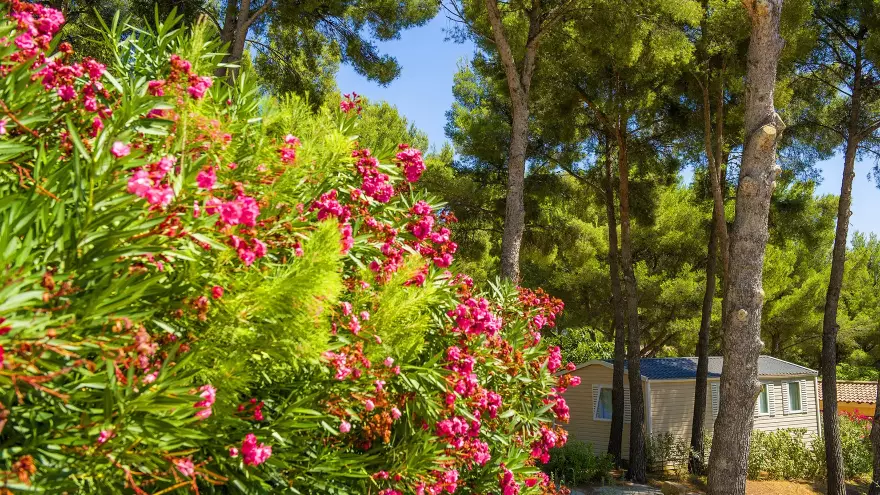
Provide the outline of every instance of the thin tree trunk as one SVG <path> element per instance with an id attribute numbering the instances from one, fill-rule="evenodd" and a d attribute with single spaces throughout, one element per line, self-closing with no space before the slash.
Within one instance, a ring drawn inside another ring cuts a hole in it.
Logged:
<path id="1" fill-rule="evenodd" d="M 777 65 L 784 42 L 778 34 L 783 0 L 743 0 L 751 21 L 744 113 L 745 140 L 736 199 L 736 211 L 731 238 L 728 290 L 723 309 L 723 364 L 719 413 L 714 425 L 713 446 L 710 455 L 708 483 L 710 495 L 745 494 L 748 454 L 753 422 L 754 405 L 760 388 L 758 377 L 758 360 L 763 344 L 760 338 L 760 327 L 763 298 L 762 272 L 768 233 L 768 219 L 770 200 L 780 169 L 775 163 L 777 141 L 785 126 L 775 111 L 773 99 Z"/>
<path id="2" fill-rule="evenodd" d="M 854 78 L 849 119 L 847 127 L 847 139 L 843 175 L 839 200 L 836 230 L 832 257 L 830 278 L 825 303 L 823 323 L 822 352 L 821 360 L 823 396 L 823 421 L 828 495 L 845 495 L 845 473 L 839 427 L 836 389 L 837 343 L 838 326 L 837 321 L 838 306 L 845 268 L 845 261 L 856 153 L 859 142 L 859 127 L 861 87 L 861 50 L 856 50 L 855 57 Z"/>
<path id="3" fill-rule="evenodd" d="M 610 146 L 606 150 L 605 162 L 606 182 L 606 209 L 608 226 L 609 251 L 608 256 L 612 303 L 612 320 L 614 331 L 614 358 L 612 388 L 612 414 L 611 429 L 607 451 L 614 458 L 616 465 L 620 466 L 621 459 L 625 401 L 624 390 L 624 370 L 626 354 L 625 345 L 624 308 L 621 293 L 621 286 L 619 274 L 618 253 L 617 224 L 615 211 L 614 186 Z"/>
<path id="4" fill-rule="evenodd" d="M 723 139 L 721 133 L 723 129 L 723 87 L 719 82 L 720 90 L 716 112 L 716 149 L 713 151 L 713 143 L 709 83 L 708 79 L 703 87 L 704 143 L 709 169 L 713 199 L 713 217 L 720 220 L 713 222 L 719 241 L 722 265 L 722 276 L 725 283 L 729 278 L 729 246 L 724 199 L 722 171 Z"/>
<path id="5" fill-rule="evenodd" d="M 626 293 L 627 325 L 628 334 L 627 359 L 631 412 L 628 479 L 638 482 L 646 482 L 645 428 L 644 403 L 640 370 L 641 349 L 638 313 L 637 284 L 634 272 L 630 223 L 629 189 L 629 169 L 625 131 L 626 120 L 619 120 L 617 130 L 618 152 L 619 156 L 618 163 L 620 179 L 620 198 L 621 250 L 622 268 Z"/>
<path id="6" fill-rule="evenodd" d="M 871 485 L 869 489 L 868 495 L 880 495 L 880 407 L 875 407 L 870 436 L 873 453 L 873 476 Z M 880 405 L 880 361 L 877 365 L 878 370 L 877 397 L 875 405 Z"/>
<path id="7" fill-rule="evenodd" d="M 519 258 L 525 220 L 524 197 L 524 180 L 526 156 L 528 142 L 529 98 L 531 80 L 534 71 L 539 39 L 541 32 L 542 13 L 539 1 L 535 2 L 528 12 L 529 27 L 521 69 L 518 68 L 505 32 L 497 0 L 485 0 L 488 18 L 497 50 L 505 70 L 506 79 L 512 104 L 512 122 L 511 139 L 508 154 L 508 178 L 504 225 L 502 241 L 501 268 L 501 277 L 517 283 L 519 279 Z"/>
<path id="8" fill-rule="evenodd" d="M 695 384 L 695 394 L 691 438 L 691 449 L 692 453 L 689 464 L 689 470 L 693 473 L 701 475 L 705 467 L 704 424 L 707 399 L 709 338 L 716 285 L 716 279 L 715 275 L 717 255 L 717 230 L 714 225 L 717 220 L 713 215 L 707 252 L 706 281 L 698 341 L 696 352 L 698 359 Z"/>

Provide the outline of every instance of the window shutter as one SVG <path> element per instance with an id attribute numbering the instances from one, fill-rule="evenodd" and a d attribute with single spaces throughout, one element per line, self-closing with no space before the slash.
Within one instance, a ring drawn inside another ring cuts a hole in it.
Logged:
<path id="1" fill-rule="evenodd" d="M 753 415 L 755 417 L 757 417 L 760 413 L 760 398 L 763 391 L 763 384 L 761 384 L 761 388 L 759 388 L 759 393 L 756 397 L 754 406 Z"/>
<path id="2" fill-rule="evenodd" d="M 624 387 L 624 392 L 624 423 L 631 423 L 631 408 L 630 393 L 629 388 Z"/>
<path id="3" fill-rule="evenodd" d="M 800 384 L 801 406 L 802 412 L 807 413 L 807 405 L 806 398 L 807 400 L 806 387 L 806 381 L 801 379 Z"/>
<path id="4" fill-rule="evenodd" d="M 719 410 L 720 395 L 719 392 L 719 382 L 715 381 L 710 384 L 711 395 L 711 399 L 712 415 L 713 420 L 717 417 Z"/>
<path id="5" fill-rule="evenodd" d="M 790 390 L 789 392 L 788 382 L 782 382 L 782 387 L 783 409 L 783 414 L 786 415 L 790 414 L 789 396 Z"/>
<path id="6" fill-rule="evenodd" d="M 775 384 L 771 383 L 767 383 L 768 403 L 768 412 L 770 416 L 775 416 Z"/>
<path id="7" fill-rule="evenodd" d="M 596 415 L 599 397 L 599 385 L 593 383 L 592 388 L 592 392 L 593 412 L 592 416 L 595 421 Z"/>

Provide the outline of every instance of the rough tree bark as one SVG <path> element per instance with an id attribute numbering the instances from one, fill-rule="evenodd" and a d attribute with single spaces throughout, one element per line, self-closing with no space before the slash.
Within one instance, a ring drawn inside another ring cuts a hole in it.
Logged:
<path id="1" fill-rule="evenodd" d="M 620 179 L 619 194 L 621 234 L 621 259 L 626 293 L 627 327 L 627 359 L 631 413 L 628 478 L 637 482 L 646 482 L 645 430 L 644 403 L 640 370 L 641 347 L 638 311 L 637 285 L 633 265 L 632 245 L 630 223 L 629 188 L 629 166 L 627 154 L 627 143 L 625 132 L 621 127 L 626 125 L 625 121 L 618 119 L 617 126 L 618 164 Z"/>
<path id="2" fill-rule="evenodd" d="M 880 495 L 880 407 L 876 407 L 873 418 L 870 437 L 873 451 L 873 473 L 872 482 L 867 495 Z M 880 404 L 880 360 L 877 364 L 878 375 L 877 390 L 877 399 L 875 404 Z"/>
<path id="3" fill-rule="evenodd" d="M 713 216 L 707 253 L 706 282 L 698 341 L 696 352 L 698 359 L 695 384 L 695 396 L 693 414 L 691 438 L 691 447 L 692 453 L 689 462 L 689 470 L 696 474 L 702 474 L 705 466 L 704 426 L 707 398 L 709 337 L 716 284 L 716 279 L 715 275 L 717 255 L 717 231 L 714 225 L 717 219 Z"/>
<path id="4" fill-rule="evenodd" d="M 846 247 L 849 223 L 856 153 L 859 145 L 862 63 L 861 50 L 855 50 L 854 79 L 851 96 L 843 175 L 838 207 L 836 231 L 832 256 L 831 269 L 824 310 L 821 363 L 823 396 L 823 429 L 824 433 L 827 482 L 827 494 L 832 495 L 845 495 L 845 473 L 839 427 L 836 389 L 837 337 L 839 327 L 837 323 L 837 314 L 845 267 Z"/>
<path id="5" fill-rule="evenodd" d="M 501 277 L 516 282 L 519 278 L 519 260 L 521 243 L 525 225 L 524 192 L 524 182 L 526 155 L 528 142 L 529 94 L 541 30 L 541 21 L 542 15 L 540 2 L 534 2 L 529 14 L 529 27 L 521 70 L 517 66 L 503 24 L 497 0 L 485 0 L 486 7 L 494 41 L 504 68 L 512 107 L 512 126 L 507 165 L 508 177 L 505 216 L 502 241 L 501 268 Z"/>
<path id="6" fill-rule="evenodd" d="M 773 97 L 779 56 L 784 43 L 778 32 L 783 0 L 743 0 L 752 24 L 748 51 L 744 122 L 745 140 L 736 198 L 736 212 L 731 237 L 728 291 L 723 310 L 723 363 L 719 414 L 715 422 L 712 449 L 710 454 L 708 484 L 710 495 L 745 494 L 748 454 L 753 422 L 754 405 L 760 388 L 757 371 L 758 360 L 763 344 L 760 339 L 760 327 L 763 298 L 762 271 L 768 234 L 768 216 L 771 197 L 780 169 L 775 163 L 777 141 L 785 126 L 775 110 Z"/>
<path id="7" fill-rule="evenodd" d="M 234 64 L 240 62 L 244 54 L 247 35 L 253 23 L 263 16 L 272 5 L 272 0 L 265 0 L 261 6 L 252 11 L 250 0 L 228 0 L 226 7 L 224 21 L 221 31 L 221 40 L 230 44 L 228 55 L 224 58 L 224 62 Z M 238 71 L 234 69 L 228 70 L 224 68 L 218 68 L 215 75 L 220 76 L 227 72 L 232 80 Z"/>
<path id="8" fill-rule="evenodd" d="M 606 187 L 606 209 L 608 225 L 609 250 L 608 257 L 613 312 L 612 317 L 614 332 L 614 356 L 612 390 L 612 414 L 611 429 L 607 451 L 614 458 L 616 465 L 620 466 L 621 459 L 625 401 L 624 390 L 625 343 L 624 308 L 621 293 L 621 286 L 619 274 L 618 253 L 617 224 L 615 211 L 614 186 L 612 167 L 612 159 L 609 147 L 606 151 L 605 159 Z"/>

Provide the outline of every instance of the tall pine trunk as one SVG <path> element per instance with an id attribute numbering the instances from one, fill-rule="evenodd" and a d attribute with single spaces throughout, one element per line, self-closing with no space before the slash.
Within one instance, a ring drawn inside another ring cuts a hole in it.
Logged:
<path id="1" fill-rule="evenodd" d="M 710 454 L 708 483 L 710 495 L 745 494 L 749 446 L 753 424 L 754 405 L 760 389 L 758 378 L 758 360 L 763 344 L 760 338 L 760 327 L 763 298 L 762 273 L 766 245 L 768 238 L 768 216 L 771 197 L 780 169 L 775 163 L 777 141 L 785 126 L 775 111 L 773 98 L 778 59 L 784 43 L 778 32 L 783 0 L 745 0 L 751 23 L 744 108 L 745 140 L 736 198 L 736 212 L 731 235 L 729 277 L 723 311 L 723 364 L 719 413 L 714 425 L 713 448 Z"/>
<path id="2" fill-rule="evenodd" d="M 880 495 L 880 407 L 875 407 L 871 430 L 870 438 L 872 446 L 873 456 L 873 473 L 872 482 L 867 495 Z M 878 372 L 877 391 L 876 405 L 880 405 L 880 360 L 877 364 Z"/>
<path id="3" fill-rule="evenodd" d="M 501 262 L 501 277 L 518 283 L 519 277 L 519 263 L 521 243 L 525 226 L 524 187 L 524 180 L 526 156 L 528 140 L 528 122 L 529 114 L 527 94 L 517 98 L 512 98 L 513 111 L 512 116 L 512 130 L 507 162 L 508 176 L 504 226 L 503 228 Z"/>
<path id="4" fill-rule="evenodd" d="M 228 0 L 226 6 L 223 23 L 220 35 L 221 41 L 229 44 L 228 50 L 231 50 L 235 36 L 235 29 L 237 24 L 238 0 Z M 222 77 L 226 72 L 226 67 L 217 67 L 215 70 L 215 76 Z M 231 58 L 231 54 L 227 52 L 223 59 L 223 63 L 229 63 Z"/>
<path id="5" fill-rule="evenodd" d="M 830 279 L 827 291 L 824 311 L 821 361 L 823 396 L 823 427 L 825 442 L 825 451 L 828 495 L 844 495 L 846 489 L 842 450 L 839 427 L 836 389 L 837 341 L 838 326 L 837 321 L 838 306 L 845 268 L 845 261 L 856 154 L 859 143 L 859 124 L 861 96 L 861 51 L 857 50 L 855 54 L 854 82 L 851 98 L 844 166 L 838 209 L 836 230 L 832 258 Z"/>
<path id="6" fill-rule="evenodd" d="M 695 384 L 695 394 L 691 438 L 691 457 L 689 463 L 689 470 L 696 474 L 702 474 L 705 466 L 704 426 L 707 397 L 709 346 L 709 340 L 713 306 L 716 286 L 717 232 L 715 225 L 716 219 L 713 214 L 713 219 L 711 223 L 709 240 L 707 252 L 706 281 L 699 334 L 696 352 L 698 359 Z"/>
<path id="7" fill-rule="evenodd" d="M 238 10 L 234 37 L 232 41 L 230 56 L 230 62 L 235 63 L 240 63 L 244 53 L 245 43 L 249 26 L 250 4 L 250 0 L 241 0 L 241 4 Z M 232 79 L 239 70 L 233 68 L 230 72 L 230 79 Z"/>
<path id="8" fill-rule="evenodd" d="M 626 293 L 627 347 L 627 359 L 631 412 L 628 479 L 638 482 L 646 482 L 645 430 L 644 401 L 640 369 L 641 345 L 638 312 L 637 283 L 634 272 L 630 220 L 629 189 L 629 166 L 627 152 L 626 130 L 620 128 L 626 125 L 626 120 L 619 120 L 617 131 L 618 153 L 618 165 L 620 177 L 620 198 L 621 250 L 622 268 Z"/>
<path id="9" fill-rule="evenodd" d="M 512 106 L 511 139 L 508 152 L 508 178 L 504 225 L 502 238 L 501 277 L 517 283 L 519 279 L 519 262 L 521 243 L 525 225 L 524 190 L 524 180 L 526 156 L 528 142 L 529 96 L 532 77 L 534 72 L 543 15 L 540 2 L 535 2 L 528 11 L 528 33 L 521 68 L 518 67 L 503 26 L 502 15 L 498 6 L 498 0 L 485 0 L 485 4 L 494 42 L 504 69 Z"/>
<path id="10" fill-rule="evenodd" d="M 626 355 L 625 345 L 624 308 L 621 293 L 621 286 L 619 274 L 618 253 L 617 224 L 615 211 L 614 188 L 610 147 L 607 148 L 605 157 L 606 187 L 606 211 L 607 215 L 609 247 L 608 258 L 611 289 L 612 315 L 612 320 L 614 331 L 614 357 L 612 387 L 612 414 L 611 429 L 607 451 L 614 458 L 616 466 L 620 466 L 624 423 L 625 396 L 624 391 L 624 370 Z"/>

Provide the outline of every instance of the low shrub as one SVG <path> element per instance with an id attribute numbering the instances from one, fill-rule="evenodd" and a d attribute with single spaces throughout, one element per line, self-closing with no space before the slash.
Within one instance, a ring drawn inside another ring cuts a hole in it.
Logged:
<path id="1" fill-rule="evenodd" d="M 840 415 L 840 434 L 846 479 L 855 479 L 871 473 L 873 455 L 870 436 L 872 418 L 864 415 L 844 413 Z"/>
<path id="2" fill-rule="evenodd" d="M 555 448 L 550 451 L 550 461 L 542 467 L 543 471 L 549 475 L 551 479 L 567 486 L 575 487 L 588 482 L 608 479 L 614 466 L 613 459 L 609 454 L 595 456 L 591 444 L 579 441 L 569 441 L 566 445 L 560 448 Z"/>
<path id="3" fill-rule="evenodd" d="M 785 429 L 772 432 L 754 431 L 752 437 L 748 468 L 748 478 L 799 480 L 822 479 L 825 475 L 824 439 L 808 437 L 805 429 Z M 872 466 L 872 453 L 870 441 L 870 418 L 854 414 L 844 414 L 839 415 L 840 434 L 846 479 L 857 479 L 871 472 Z"/>
<path id="4" fill-rule="evenodd" d="M 748 463 L 748 475 L 749 479 L 796 480 L 805 480 L 813 479 L 821 475 L 822 469 L 823 454 L 820 443 L 806 437 L 807 431 L 803 429 L 785 429 L 769 432 L 755 430 L 752 435 Z"/>
<path id="5" fill-rule="evenodd" d="M 646 440 L 646 456 L 648 469 L 653 472 L 660 472 L 671 471 L 678 475 L 688 472 L 688 464 L 691 453 L 690 443 L 688 438 L 680 437 L 668 432 L 649 436 Z"/>

